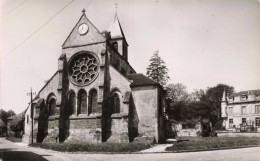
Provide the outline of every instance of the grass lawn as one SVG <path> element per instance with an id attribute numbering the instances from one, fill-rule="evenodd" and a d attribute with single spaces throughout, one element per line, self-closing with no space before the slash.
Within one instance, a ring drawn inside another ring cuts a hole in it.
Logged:
<path id="1" fill-rule="evenodd" d="M 187 141 L 182 141 L 173 143 L 173 146 L 166 148 L 167 151 L 171 151 L 188 150 L 207 150 L 219 148 L 234 148 L 244 146 L 260 146 L 260 137 L 186 137 L 184 138 L 184 137 L 179 139 L 184 140 L 189 140 Z"/>
<path id="2" fill-rule="evenodd" d="M 22 142 L 22 138 L 11 137 L 7 137 L 6 140 L 8 140 L 12 142 Z"/>
<path id="3" fill-rule="evenodd" d="M 152 146 L 151 144 L 143 143 L 37 143 L 29 146 L 44 148 L 45 149 L 49 149 L 57 151 L 68 152 L 79 152 L 77 151 L 84 152 L 135 152 L 150 148 Z"/>

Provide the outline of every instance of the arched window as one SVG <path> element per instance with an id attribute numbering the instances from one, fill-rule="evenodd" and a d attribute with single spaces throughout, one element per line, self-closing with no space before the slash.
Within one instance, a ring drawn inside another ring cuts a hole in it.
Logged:
<path id="1" fill-rule="evenodd" d="M 98 104 L 97 101 L 97 91 L 96 90 L 92 90 L 90 93 L 89 98 L 89 103 L 88 114 L 94 113 L 97 112 L 97 108 Z"/>
<path id="2" fill-rule="evenodd" d="M 120 99 L 118 94 L 116 93 L 113 94 L 111 100 L 112 98 L 111 102 L 112 108 L 112 113 L 120 113 Z"/>
<path id="3" fill-rule="evenodd" d="M 75 114 L 76 110 L 76 96 L 74 92 L 71 92 L 69 95 L 69 112 L 68 110 L 69 114 L 70 115 Z"/>
<path id="4" fill-rule="evenodd" d="M 118 51 L 118 43 L 117 42 L 113 42 L 113 45 L 116 51 Z"/>
<path id="5" fill-rule="evenodd" d="M 83 90 L 82 89 L 79 93 L 78 98 L 78 114 L 86 114 L 87 112 L 87 93 Z"/>
<path id="6" fill-rule="evenodd" d="M 49 116 L 51 116 L 55 115 L 56 104 L 56 100 L 53 98 L 51 98 L 49 102 Z"/>

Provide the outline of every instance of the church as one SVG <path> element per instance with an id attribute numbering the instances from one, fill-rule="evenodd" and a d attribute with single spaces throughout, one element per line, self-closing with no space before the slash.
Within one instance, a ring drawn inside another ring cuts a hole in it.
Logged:
<path id="1" fill-rule="evenodd" d="M 91 22 L 86 16 L 85 11 L 83 9 L 81 17 L 68 36 L 62 46 L 62 52 L 58 60 L 58 69 L 37 94 L 32 103 L 33 110 L 27 110 L 25 117 L 25 132 L 23 140 L 30 143 L 32 129 L 34 142 L 42 143 L 53 142 L 90 142 L 94 143 L 111 142 L 119 143 L 126 142 L 133 142 L 143 140 L 149 140 L 159 143 L 165 141 L 165 131 L 164 104 L 165 93 L 163 89 L 159 84 L 142 74 L 138 74 L 128 62 L 128 57 L 133 56 L 137 57 L 138 53 L 128 54 L 128 44 L 117 15 L 116 13 L 109 29 L 101 33 Z M 33 130 L 32 126 L 31 117 L 33 117 Z"/>

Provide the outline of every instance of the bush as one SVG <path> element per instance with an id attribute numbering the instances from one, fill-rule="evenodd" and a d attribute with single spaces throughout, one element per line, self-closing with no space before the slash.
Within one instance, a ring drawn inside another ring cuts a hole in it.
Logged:
<path id="1" fill-rule="evenodd" d="M 20 138 L 22 137 L 24 125 L 24 119 L 22 117 L 18 117 L 16 118 L 12 120 L 11 119 L 10 126 L 11 132 L 12 130 L 15 134 L 15 137 Z"/>
<path id="2" fill-rule="evenodd" d="M 84 152 L 135 152 L 140 151 L 144 149 L 150 148 L 152 144 L 142 143 L 36 143 L 32 145 L 29 146 L 44 148 L 45 149 L 49 149 L 57 151 L 75 152 L 79 151 Z"/>

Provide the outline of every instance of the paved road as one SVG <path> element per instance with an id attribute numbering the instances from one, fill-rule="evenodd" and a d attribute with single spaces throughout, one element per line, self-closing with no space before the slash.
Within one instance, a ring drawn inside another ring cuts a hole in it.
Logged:
<path id="1" fill-rule="evenodd" d="M 217 161 L 221 160 L 228 161 L 260 161 L 260 147 L 228 150 L 224 150 L 203 152 L 178 153 L 166 153 L 144 154 L 75 154 L 56 152 L 49 150 L 47 150 L 19 145 L 8 141 L 0 137 L 0 158 L 6 161 L 13 161 L 17 160 L 22 161 L 24 160 L 29 161 L 44 161 L 48 160 L 55 161 L 61 161 L 59 160 L 66 161 L 92 161 L 96 160 L 101 161 L 105 160 L 106 161 L 166 161 Z"/>

